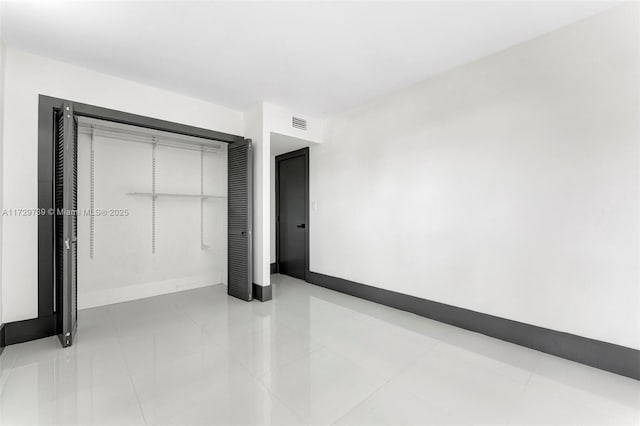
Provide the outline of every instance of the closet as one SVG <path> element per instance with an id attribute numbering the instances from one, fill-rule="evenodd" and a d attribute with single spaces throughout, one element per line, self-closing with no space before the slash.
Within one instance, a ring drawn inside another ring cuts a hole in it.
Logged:
<path id="1" fill-rule="evenodd" d="M 227 284 L 228 144 L 205 139 L 85 117 L 77 117 L 77 200 L 78 204 L 77 301 L 79 309 L 98 306 L 210 285 Z"/>
<path id="2" fill-rule="evenodd" d="M 38 317 L 31 320 L 4 324 L 4 342 L 9 345 L 57 334 L 63 347 L 72 345 L 77 329 L 79 309 L 137 299 L 209 285 L 226 285 L 228 295 L 246 301 L 253 300 L 252 269 L 252 141 L 241 136 L 39 94 L 38 111 L 38 210 L 47 214 L 38 215 Z"/>

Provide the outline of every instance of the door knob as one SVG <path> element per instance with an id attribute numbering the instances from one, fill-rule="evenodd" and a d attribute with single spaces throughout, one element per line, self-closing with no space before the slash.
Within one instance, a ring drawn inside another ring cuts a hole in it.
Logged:
<path id="1" fill-rule="evenodd" d="M 304 228 L 302 229 L 306 228 L 306 225 L 305 224 L 301 224 L 296 226 L 298 228 Z"/>

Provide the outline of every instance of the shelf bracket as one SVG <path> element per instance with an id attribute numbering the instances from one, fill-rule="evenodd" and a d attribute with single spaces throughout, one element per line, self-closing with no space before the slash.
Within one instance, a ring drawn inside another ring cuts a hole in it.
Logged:
<path id="1" fill-rule="evenodd" d="M 95 230 L 95 163 L 94 140 L 94 133 L 92 129 L 90 137 L 90 216 L 89 245 L 89 249 L 90 259 L 94 258 Z"/>
<path id="2" fill-rule="evenodd" d="M 201 177 L 200 188 L 200 202 L 201 224 L 200 222 L 201 230 L 201 249 L 205 250 L 209 248 L 204 241 L 204 200 L 205 202 L 204 192 L 204 147 L 202 147 L 200 155 L 200 173 Z"/>
<path id="3" fill-rule="evenodd" d="M 156 248 L 156 203 L 157 199 L 156 190 L 156 157 L 157 141 L 155 137 L 153 137 L 152 152 L 152 162 L 151 191 L 152 195 L 151 200 L 151 246 L 152 254 L 155 254 Z"/>

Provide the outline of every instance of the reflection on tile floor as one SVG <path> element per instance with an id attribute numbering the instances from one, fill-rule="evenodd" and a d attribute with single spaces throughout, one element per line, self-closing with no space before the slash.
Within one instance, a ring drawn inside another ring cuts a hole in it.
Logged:
<path id="1" fill-rule="evenodd" d="M 640 382 L 615 375 L 328 290 L 282 275 L 274 275 L 274 301 L 246 303 L 226 296 L 226 287 L 217 286 L 80 311 L 77 343 L 72 348 L 62 349 L 54 337 L 8 347 L 0 358 L 0 424 L 177 424 L 226 424 L 457 425 L 551 425 L 640 424 Z"/>

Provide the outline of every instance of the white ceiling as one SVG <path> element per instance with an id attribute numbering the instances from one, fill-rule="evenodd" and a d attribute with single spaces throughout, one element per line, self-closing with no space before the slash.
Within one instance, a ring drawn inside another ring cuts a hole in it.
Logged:
<path id="1" fill-rule="evenodd" d="M 7 45 L 125 78 L 182 93 L 237 109 L 243 109 L 263 99 L 310 115 L 323 116 L 342 111 L 372 98 L 401 88 L 448 69 L 540 35 L 611 7 L 613 2 L 376 2 L 149 2 L 125 2 L 3 1 L 2 36 Z"/>

